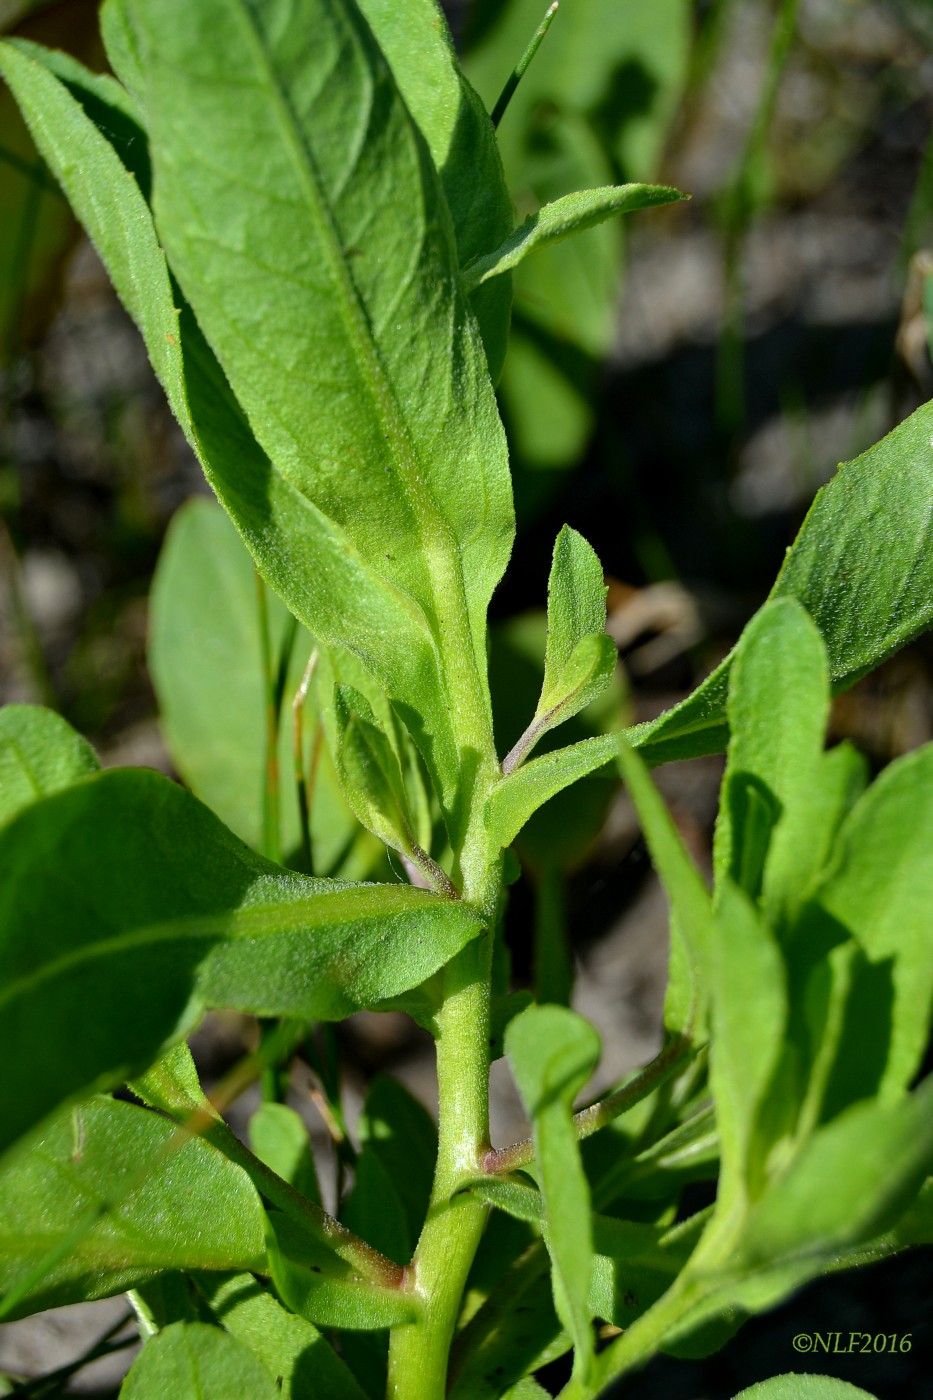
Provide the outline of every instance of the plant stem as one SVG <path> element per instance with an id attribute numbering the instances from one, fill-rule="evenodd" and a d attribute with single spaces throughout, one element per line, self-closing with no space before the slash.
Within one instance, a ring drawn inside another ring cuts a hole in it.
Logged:
<path id="1" fill-rule="evenodd" d="M 559 0 L 553 0 L 528 45 L 508 79 L 492 111 L 491 118 L 493 126 L 497 127 L 509 104 L 514 93 L 547 33 L 559 7 Z"/>
<path id="2" fill-rule="evenodd" d="M 578 1138 L 584 1139 L 610 1123 L 634 1106 L 668 1079 L 682 1066 L 689 1052 L 690 1041 L 678 1036 L 671 1040 L 651 1062 L 607 1097 L 574 1114 L 572 1121 Z M 529 1165 L 534 1159 L 534 1144 L 530 1138 L 508 1147 L 488 1152 L 483 1159 L 483 1169 L 486 1174 L 507 1173 Z"/>
<path id="3" fill-rule="evenodd" d="M 466 1278 L 480 1239 L 487 1208 L 459 1188 L 475 1175 L 488 1139 L 488 1099 L 491 932 L 468 945 L 444 970 L 443 1005 L 438 1013 L 437 1064 L 439 1110 L 439 1145 L 431 1203 L 412 1266 L 415 1288 L 424 1303 L 423 1320 L 394 1330 L 390 1342 L 388 1392 L 389 1400 L 444 1400 L 449 1350 Z M 464 891 L 488 911 L 492 926 L 499 892 L 499 870 L 497 866 L 478 889 Z"/>

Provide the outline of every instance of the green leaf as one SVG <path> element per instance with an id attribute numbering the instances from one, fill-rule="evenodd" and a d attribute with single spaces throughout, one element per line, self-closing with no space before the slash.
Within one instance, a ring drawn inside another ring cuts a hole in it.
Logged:
<path id="1" fill-rule="evenodd" d="M 594 1353 L 589 1298 L 593 1269 L 593 1253 L 590 1197 L 572 1121 L 573 1101 L 591 1075 L 600 1057 L 600 1040 L 592 1025 L 564 1007 L 533 1005 L 510 1022 L 505 1034 L 505 1047 L 521 1096 L 532 1122 L 537 1167 L 545 1209 L 547 1246 L 552 1259 L 554 1296 L 558 1312 L 573 1337 L 575 1349 L 574 1373 L 585 1379 Z"/>
<path id="2" fill-rule="evenodd" d="M 0 708 L 0 823 L 5 822 L 36 800 L 72 785 L 100 769 L 92 747 L 67 722 L 54 712 L 39 706 L 12 704 Z"/>
<path id="3" fill-rule="evenodd" d="M 258 850 L 262 840 L 263 789 L 266 779 L 263 665 L 255 568 L 227 515 L 215 503 L 199 497 L 185 504 L 172 519 L 159 559 L 150 596 L 148 660 L 159 703 L 160 724 L 175 767 L 190 788 L 241 838 Z M 330 758 L 325 752 L 318 761 L 311 810 L 311 835 L 315 869 L 360 878 L 371 868 L 376 848 L 359 830 L 343 799 Z M 300 847 L 299 812 L 294 777 L 292 704 L 311 650 L 311 637 L 302 629 L 288 656 L 278 745 L 279 815 L 283 849 L 288 855 Z M 288 612 L 273 593 L 266 591 L 272 656 L 280 657 L 289 632 Z M 306 772 L 311 767 L 315 717 L 310 697 L 303 707 Z"/>
<path id="4" fill-rule="evenodd" d="M 398 1080 L 379 1074 L 370 1085 L 359 1123 L 361 1150 L 357 1165 L 357 1180 L 344 1218 L 352 1228 L 394 1257 L 392 1250 L 370 1235 L 358 1211 L 360 1192 L 360 1172 L 367 1173 L 370 1161 L 378 1164 L 373 1183 L 381 1179 L 390 1184 L 388 1195 L 371 1203 L 374 1214 L 380 1207 L 388 1213 L 390 1203 L 394 1204 L 396 1217 L 401 1223 L 404 1242 L 399 1241 L 403 1255 L 397 1262 L 405 1263 L 411 1258 L 426 1216 L 431 1193 L 434 1165 L 437 1153 L 437 1130 L 429 1113 Z"/>
<path id="5" fill-rule="evenodd" d="M 138 102 L 142 101 L 145 89 L 145 79 L 141 59 L 127 12 L 127 0 L 104 0 L 100 12 L 100 24 L 101 34 L 108 60 L 113 70 L 125 88 Z"/>
<path id="6" fill-rule="evenodd" d="M 207 1108 L 216 1116 L 216 1112 L 204 1095 L 192 1054 L 186 1042 L 181 1041 L 169 1049 L 147 1070 L 129 1082 L 129 1089 L 148 1106 L 159 1110 L 180 1121 Z"/>
<path id="7" fill-rule="evenodd" d="M 361 9 L 391 67 L 405 103 L 425 139 L 437 169 L 453 222 L 461 267 L 511 232 L 514 218 L 495 133 L 486 110 L 460 69 L 442 9 L 434 0 L 362 0 Z M 477 289 L 470 301 L 479 323 L 492 379 L 497 380 L 505 353 L 511 302 L 510 278 L 503 278 L 497 286 Z"/>
<path id="8" fill-rule="evenodd" d="M 349 1264 L 293 1227 L 290 1219 L 273 1211 L 268 1217 L 267 1248 L 272 1279 L 281 1298 L 290 1309 L 315 1324 L 340 1330 L 361 1331 L 378 1330 L 418 1320 L 420 1310 L 417 1297 L 407 1290 L 380 1285 L 355 1272 Z"/>
<path id="9" fill-rule="evenodd" d="M 775 918 L 796 901 L 813 847 L 819 843 L 818 821 L 825 815 L 815 802 L 829 705 L 829 687 L 825 651 L 819 632 L 799 604 L 789 598 L 767 603 L 749 624 L 739 642 L 730 674 L 728 708 L 730 739 L 714 848 L 717 885 L 730 878 Z"/>
<path id="10" fill-rule="evenodd" d="M 406 856 L 413 857 L 416 845 L 399 755 L 393 740 L 379 722 L 365 697 L 352 686 L 340 685 L 335 694 L 334 708 L 337 728 L 336 761 L 337 769 L 347 800 L 361 824 L 381 841 Z"/>
<path id="11" fill-rule="evenodd" d="M 250 1146 L 257 1157 L 308 1199 L 320 1205 L 321 1196 L 307 1128 L 299 1114 L 285 1104 L 268 1102 L 262 1104 L 250 1118 L 249 1127 Z"/>
<path id="12" fill-rule="evenodd" d="M 668 187 L 640 184 L 582 190 L 563 196 L 547 204 L 530 216 L 498 247 L 467 264 L 463 271 L 465 285 L 471 290 L 513 268 L 535 249 L 596 225 L 615 215 L 678 201 L 685 198 L 680 191 Z"/>
<path id="13" fill-rule="evenodd" d="M 749 1217 L 738 1249 L 744 1267 L 836 1252 L 862 1244 L 892 1227 L 917 1195 L 933 1164 L 933 1077 L 912 1094 L 892 1104 L 869 1102 L 854 1106 L 814 1134 L 782 1177 L 771 1184 Z"/>
<path id="14" fill-rule="evenodd" d="M 225 0 L 207 0 L 195 7 L 178 0 L 128 6 L 147 72 L 146 112 L 154 151 L 156 223 L 175 271 L 274 470 L 343 551 L 339 582 L 316 558 L 308 531 L 275 537 L 304 596 L 299 615 L 324 642 L 348 640 L 346 620 L 335 637 L 329 620 L 352 592 L 346 564 L 365 568 L 408 618 L 421 643 L 414 653 L 393 638 L 364 657 L 376 674 L 395 667 L 394 696 L 430 716 L 432 745 L 443 747 L 452 724 L 474 745 L 485 720 L 472 699 L 485 659 L 485 609 L 512 547 L 512 506 L 504 442 L 479 336 L 458 286 L 453 233 L 435 169 L 368 29 L 352 7 L 302 0 L 283 15 Z M 261 173 L 245 200 L 240 178 L 244 130 L 264 151 Z M 443 695 L 433 668 L 441 655 L 451 693 Z M 369 120 L 378 136 L 360 145 L 353 134 Z M 450 780 L 449 756 L 434 756 L 438 772 Z M 224 24 L 223 53 L 210 40 Z"/>
<path id="15" fill-rule="evenodd" d="M 120 1400 L 165 1400 L 166 1396 L 197 1396 L 199 1400 L 228 1400 L 235 1395 L 249 1395 L 251 1400 L 274 1400 L 282 1394 L 271 1374 L 245 1346 L 220 1328 L 201 1323 L 178 1322 L 160 1332 L 147 1343 L 127 1375 L 120 1390 Z"/>
<path id="16" fill-rule="evenodd" d="M 685 848 L 663 801 L 640 757 L 622 741 L 619 753 L 619 767 L 637 812 L 650 853 L 667 895 L 671 910 L 671 950 L 665 1010 L 665 1025 L 670 1031 L 691 1035 L 702 1027 L 705 1011 L 712 926 L 712 917 L 709 893 Z"/>
<path id="17" fill-rule="evenodd" d="M 0 1094 L 3 1141 L 9 1142 L 70 1095 L 119 1082 L 151 1064 L 163 1048 L 189 1029 L 205 1006 L 227 1006 L 261 1015 L 338 1020 L 353 1010 L 400 996 L 432 974 L 480 930 L 480 918 L 468 906 L 405 886 L 356 886 L 289 875 L 245 848 L 196 800 L 156 773 L 110 771 L 29 807 L 0 832 L 0 863 L 6 875 L 0 895 L 0 1001 L 11 1048 Z"/>
<path id="18" fill-rule="evenodd" d="M 929 483 L 933 454 L 933 401 L 918 410 L 856 460 L 841 465 L 832 481 L 819 491 L 771 591 L 770 598 L 796 597 L 819 628 L 827 650 L 832 689 L 841 691 L 928 627 L 933 619 L 933 551 L 930 547 Z M 637 744 L 650 764 L 722 750 L 727 738 L 725 711 L 731 661 L 729 656 L 686 701 L 635 731 Z"/>
<path id="19" fill-rule="evenodd" d="M 598 735 L 536 758 L 505 776 L 492 790 L 485 806 L 485 822 L 491 838 L 501 849 L 509 846 L 532 816 L 544 803 L 572 784 L 616 760 L 620 750 L 620 734 Z"/>
<path id="20" fill-rule="evenodd" d="M 758 1383 L 739 1392 L 734 1400 L 876 1400 L 871 1393 L 838 1378 L 802 1373 L 790 1373 Z"/>
<path id="21" fill-rule="evenodd" d="M 713 924 L 710 964 L 711 1027 L 710 1079 L 721 1146 L 722 1167 L 716 1205 L 724 1214 L 760 1193 L 769 1143 L 759 1130 L 759 1118 L 780 1057 L 787 1016 L 787 999 L 784 968 L 778 946 L 763 919 L 747 897 L 727 879 L 722 887 L 719 905 Z"/>
<path id="22" fill-rule="evenodd" d="M 335 1400 L 365 1400 L 364 1394 L 343 1361 L 338 1357 L 322 1334 L 307 1320 L 285 1310 L 269 1292 L 250 1273 L 225 1276 L 198 1274 L 196 1283 L 221 1326 L 258 1358 L 281 1387 L 278 1393 L 286 1400 L 300 1400 L 316 1391 Z"/>
<path id="23" fill-rule="evenodd" d="M 148 1110 L 102 1097 L 58 1114 L 30 1144 L 11 1155 L 0 1170 L 0 1285 L 5 1296 L 26 1287 L 8 1315 L 14 1317 L 70 1303 L 111 1296 L 168 1270 L 222 1270 L 264 1267 L 263 1210 L 247 1174 L 197 1137 L 169 1148 L 176 1127 Z"/>
<path id="24" fill-rule="evenodd" d="M 837 1093 L 851 1092 L 857 1097 L 876 1091 L 886 1100 L 899 1095 L 917 1073 L 927 1044 L 933 1000 L 933 967 L 929 954 L 930 910 L 933 906 L 933 862 L 930 858 L 930 831 L 933 826 L 933 745 L 928 745 L 893 762 L 861 797 L 839 831 L 833 863 L 802 914 L 795 937 L 798 942 L 837 942 L 848 933 L 854 937 L 866 960 L 849 1016 L 849 1029 L 840 1046 Z"/>

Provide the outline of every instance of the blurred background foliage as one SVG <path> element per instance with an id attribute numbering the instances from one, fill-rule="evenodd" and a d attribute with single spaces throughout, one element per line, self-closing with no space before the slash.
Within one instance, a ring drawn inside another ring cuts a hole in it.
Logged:
<path id="1" fill-rule="evenodd" d="M 628 180 L 664 181 L 689 192 L 690 202 L 601 226 L 529 258 L 516 273 L 512 339 L 499 390 L 511 442 L 519 531 L 516 561 L 493 602 L 500 751 L 523 729 L 540 685 L 544 593 L 554 536 L 566 520 L 593 542 L 608 572 L 610 632 L 620 648 L 620 676 L 609 700 L 575 720 L 576 734 L 653 715 L 685 694 L 727 650 L 766 592 L 818 486 L 933 392 L 933 4 L 928 0 L 563 0 L 546 39 L 502 119 L 499 134 L 510 189 L 521 216 L 571 188 Z M 225 528 L 202 504 L 179 516 L 159 571 L 190 604 L 188 622 L 167 607 L 150 629 L 148 596 L 167 527 L 179 506 L 206 489 L 148 367 L 142 346 L 33 147 L 7 93 L 0 88 L 0 699 L 49 702 L 91 738 L 107 763 L 142 763 L 180 774 L 256 845 L 259 816 L 236 781 L 215 783 L 225 764 L 252 789 L 262 777 L 264 683 L 243 657 L 260 653 L 248 565 L 229 554 Z M 599 773 L 545 808 L 522 838 L 506 933 L 515 975 L 552 1000 L 573 999 L 604 1033 L 608 1080 L 648 1057 L 657 1043 L 667 920 L 629 807 L 612 780 Z M 877 766 L 933 737 L 930 639 L 912 646 L 834 704 L 833 738 L 851 737 Z M 542 17 L 545 0 L 451 0 L 446 8 L 469 78 L 490 107 Z M 67 50 L 102 68 L 94 0 L 0 0 L 0 28 Z M 409 1027 L 363 1021 L 343 1032 L 342 1054 L 360 1092 L 375 1063 L 389 1065 L 426 1097 L 424 1059 Z M 709 760 L 662 769 L 661 786 L 699 860 L 707 860 L 720 765 Z M 321 864 L 359 875 L 376 857 L 355 839 L 325 764 L 312 823 Z M 717 1397 L 790 1364 L 777 1316 L 753 1324 L 759 1338 L 775 1335 L 775 1355 L 750 1372 L 733 1350 L 705 1364 L 704 1382 Z M 864 1285 L 828 1284 L 809 1326 L 850 1326 Z M 846 1377 L 892 1396 L 913 1394 L 902 1363 L 878 1356 Z M 646 1373 L 643 1395 L 690 1396 L 690 1368 Z M 201 1050 L 218 1074 L 243 1042 L 229 1027 Z M 900 1284 L 875 1331 L 914 1325 Z M 282 811 L 286 846 L 297 820 L 290 795 Z M 296 651 L 284 668 L 293 687 L 305 661 Z M 198 662 L 211 655 L 219 669 L 199 683 Z M 288 735 L 283 729 L 279 766 L 288 779 Z M 274 638 L 288 626 L 271 601 Z M 166 713 L 159 727 L 153 677 Z"/>

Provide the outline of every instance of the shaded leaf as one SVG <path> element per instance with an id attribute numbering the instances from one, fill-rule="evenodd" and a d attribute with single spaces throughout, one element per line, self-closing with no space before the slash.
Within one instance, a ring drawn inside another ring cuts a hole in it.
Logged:
<path id="1" fill-rule="evenodd" d="M 365 697 L 352 686 L 340 685 L 335 694 L 334 706 L 337 732 L 336 755 L 337 769 L 347 800 L 361 824 L 385 844 L 410 857 L 414 854 L 415 842 L 412 819 L 398 752 L 389 734 L 381 725 Z"/>
<path id="2" fill-rule="evenodd" d="M 315 1389 L 335 1400 L 365 1400 L 364 1394 L 350 1372 L 318 1330 L 307 1320 L 285 1310 L 257 1279 L 248 1273 L 226 1276 L 198 1274 L 197 1285 L 221 1326 L 254 1354 L 271 1374 L 280 1388 L 277 1392 L 287 1400 L 302 1400 Z"/>
<path id="3" fill-rule="evenodd" d="M 355 1272 L 349 1264 L 294 1229 L 290 1221 L 277 1212 L 271 1212 L 268 1219 L 267 1248 L 271 1273 L 277 1292 L 289 1308 L 313 1323 L 342 1330 L 378 1330 L 417 1320 L 420 1309 L 416 1297 L 410 1291 L 380 1285 Z"/>
<path id="4" fill-rule="evenodd" d="M 180 1322 L 171 1325 L 147 1343 L 129 1371 L 120 1390 L 121 1400 L 165 1400 L 166 1395 L 197 1396 L 199 1400 L 229 1400 L 232 1395 L 248 1394 L 251 1400 L 273 1400 L 281 1394 L 270 1373 L 247 1347 L 223 1330 L 199 1322 L 187 1323 Z"/>

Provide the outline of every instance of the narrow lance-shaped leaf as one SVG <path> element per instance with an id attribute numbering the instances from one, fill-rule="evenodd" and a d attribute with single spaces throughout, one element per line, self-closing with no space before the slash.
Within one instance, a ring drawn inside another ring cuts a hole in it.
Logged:
<path id="1" fill-rule="evenodd" d="M 485 609 L 511 549 L 512 512 L 504 442 L 480 339 L 458 288 L 456 248 L 442 192 L 425 143 L 401 101 L 388 66 L 353 5 L 304 0 L 284 8 L 207 0 L 193 7 L 181 0 L 128 5 L 146 67 L 146 110 L 154 154 L 156 223 L 177 275 L 273 467 L 388 586 L 416 603 L 430 652 L 444 655 L 447 700 L 426 680 L 401 698 L 430 714 L 436 743 L 447 724 L 481 726 L 487 722 L 476 709 L 477 679 L 485 660 Z M 246 133 L 264 152 L 260 178 L 245 195 L 239 178 Z M 287 541 L 292 561 L 312 599 L 330 582 Z M 222 53 L 212 41 L 220 25 L 225 36 Z"/>
<path id="2" fill-rule="evenodd" d="M 528 1007 L 508 1025 L 504 1046 L 533 1127 L 537 1169 L 545 1208 L 547 1245 L 551 1256 L 555 1304 L 561 1318 L 575 1340 L 574 1374 L 585 1380 L 592 1360 L 593 1344 L 589 1298 L 593 1269 L 593 1252 L 590 1197 L 572 1121 L 573 1102 L 598 1062 L 600 1047 L 598 1035 L 590 1024 L 566 1008 L 553 1006 Z"/>
<path id="3" fill-rule="evenodd" d="M 686 850 L 663 801 L 640 758 L 623 741 L 619 755 L 619 768 L 637 812 L 650 853 L 668 898 L 671 910 L 671 948 L 665 1010 L 665 1026 L 671 1031 L 689 1036 L 702 1031 L 708 992 L 708 967 L 712 934 L 712 917 L 709 892 Z"/>
<path id="4" fill-rule="evenodd" d="M 221 1328 L 198 1322 L 177 1322 L 161 1331 L 147 1343 L 129 1371 L 120 1390 L 121 1400 L 161 1400 L 170 1395 L 195 1395 L 201 1400 L 228 1400 L 231 1395 L 249 1395 L 252 1400 L 277 1400 L 281 1392 L 271 1373 L 246 1346 Z"/>
<path id="5" fill-rule="evenodd" d="M 2 1139 L 7 1144 L 65 1098 L 88 1089 L 112 1085 L 151 1065 L 162 1049 L 192 1025 L 205 1006 L 226 1006 L 263 1015 L 329 1020 L 401 995 L 433 973 L 480 930 L 480 919 L 468 906 L 404 886 L 357 886 L 288 875 L 245 848 L 198 802 L 161 776 L 140 770 L 103 773 L 26 809 L 0 832 L 0 861 L 6 877 L 0 890 L 0 1004 L 11 1047 L 0 1092 Z"/>
<path id="6" fill-rule="evenodd" d="M 511 773 L 545 732 L 574 715 L 603 692 L 610 683 L 616 660 L 616 649 L 605 632 L 606 592 L 601 562 L 585 539 L 569 527 L 564 525 L 555 543 L 548 587 L 547 636 L 542 689 L 532 722 L 503 761 L 503 773 Z"/>
<path id="7" fill-rule="evenodd" d="M 410 857 L 414 854 L 415 843 L 408 800 L 398 754 L 389 735 L 377 720 L 366 698 L 352 686 L 342 685 L 336 690 L 334 707 L 337 726 L 336 758 L 338 771 L 347 799 L 361 824 L 387 845 Z"/>
<path id="8" fill-rule="evenodd" d="M 715 877 L 720 885 L 728 876 L 754 899 L 761 895 L 764 908 L 774 917 L 794 902 L 803 877 L 802 865 L 820 839 L 814 823 L 823 816 L 815 801 L 828 712 L 829 690 L 825 651 L 819 632 L 801 607 L 792 598 L 767 603 L 748 626 L 738 646 L 730 675 L 728 710 L 730 740 L 714 846 Z"/>
<path id="9" fill-rule="evenodd" d="M 768 1143 L 758 1127 L 761 1110 L 779 1060 L 787 1014 L 784 970 L 778 947 L 763 919 L 743 892 L 725 879 L 713 924 L 710 964 L 711 1022 L 710 1078 L 721 1145 L 722 1164 L 716 1209 L 726 1215 L 757 1195 L 762 1184 Z"/>
<path id="10" fill-rule="evenodd" d="M 0 824 L 9 820 L 18 812 L 38 799 L 70 786 L 99 770 L 99 763 L 91 745 L 55 712 L 39 706 L 12 704 L 0 708 Z"/>
<path id="11" fill-rule="evenodd" d="M 166 1154 L 175 1127 L 160 1116 L 130 1104 L 97 1097 L 73 1109 L 60 1112 L 28 1147 L 12 1154 L 0 1171 L 0 1291 L 6 1297 L 34 1275 L 34 1281 L 14 1304 L 9 1317 L 21 1316 L 52 1307 L 114 1295 L 166 1270 L 218 1270 L 262 1268 L 264 1261 L 264 1215 L 259 1197 L 245 1173 L 207 1143 L 193 1138 Z M 88 1226 L 77 1239 L 74 1231 L 84 1220 Z"/>
<path id="12" fill-rule="evenodd" d="M 515 267 L 521 260 L 536 249 L 596 225 L 615 215 L 671 203 L 685 198 L 681 191 L 668 187 L 634 183 L 625 185 L 583 190 L 565 195 L 543 206 L 537 213 L 530 216 L 498 247 L 467 264 L 463 273 L 465 285 L 471 290 Z"/>

